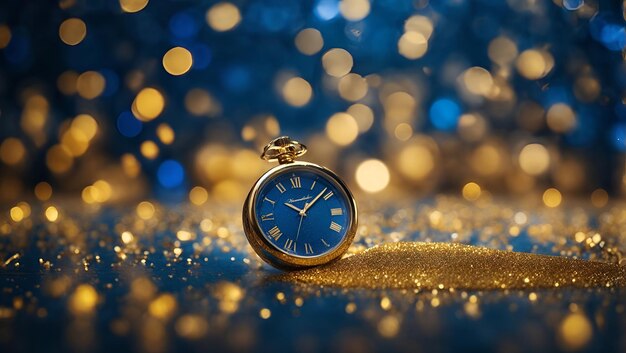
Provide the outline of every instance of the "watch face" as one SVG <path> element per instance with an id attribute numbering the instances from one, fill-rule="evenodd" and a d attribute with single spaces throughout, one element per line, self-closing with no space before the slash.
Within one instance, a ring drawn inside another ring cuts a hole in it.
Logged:
<path id="1" fill-rule="evenodd" d="M 306 166 L 301 166 L 293 168 L 289 168 L 265 181 L 256 196 L 254 213 L 258 224 L 264 236 L 276 249 L 292 256 L 305 257 L 316 257 L 324 255 L 335 249 L 344 239 L 350 227 L 352 216 L 351 199 L 344 190 L 342 186 L 331 177 L 323 172 Z"/>

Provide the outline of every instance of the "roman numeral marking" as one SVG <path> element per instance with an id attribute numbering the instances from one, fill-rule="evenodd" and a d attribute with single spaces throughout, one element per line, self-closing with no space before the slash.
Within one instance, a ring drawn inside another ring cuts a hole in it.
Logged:
<path id="1" fill-rule="evenodd" d="M 300 177 L 293 177 L 289 179 L 292 185 L 292 188 L 301 188 L 301 182 Z"/>
<path id="2" fill-rule="evenodd" d="M 268 232 L 271 238 L 272 237 L 276 242 L 281 237 L 283 233 L 282 232 L 278 227 L 279 226 L 275 226 L 268 231 Z"/>
<path id="3" fill-rule="evenodd" d="M 311 186 L 310 190 L 313 190 L 316 184 L 316 180 L 314 180 Z"/>
<path id="4" fill-rule="evenodd" d="M 342 226 L 338 224 L 333 221 L 331 223 L 329 228 L 334 231 L 336 232 L 340 232 L 342 228 Z"/>
<path id="5" fill-rule="evenodd" d="M 330 244 L 326 242 L 323 238 L 320 238 L 321 242 L 327 247 L 330 247 Z"/>
<path id="6" fill-rule="evenodd" d="M 286 241 L 284 245 L 284 248 L 289 251 L 295 252 L 296 250 L 296 243 L 291 239 L 286 239 Z"/>
<path id="7" fill-rule="evenodd" d="M 261 216 L 261 220 L 263 221 L 274 220 L 274 216 L 273 213 L 268 213 L 270 214 L 263 215 Z"/>
<path id="8" fill-rule="evenodd" d="M 313 254 L 313 249 L 311 245 L 312 244 L 306 243 L 304 245 L 305 249 L 305 253 L 308 254 Z"/>
<path id="9" fill-rule="evenodd" d="M 325 195 L 323 196 L 324 200 L 328 200 L 329 198 L 333 196 L 333 192 L 331 191 L 329 192 Z"/>
<path id="10" fill-rule="evenodd" d="M 276 187 L 280 192 L 281 194 L 285 192 L 286 190 L 286 188 L 281 184 L 283 183 L 279 183 L 275 185 L 277 186 Z"/>
<path id="11" fill-rule="evenodd" d="M 331 215 L 334 216 L 338 216 L 343 215 L 343 210 L 340 208 L 332 208 L 331 211 Z"/>
<path id="12" fill-rule="evenodd" d="M 273 206 L 275 203 L 276 202 L 272 200 L 266 197 L 265 196 L 264 201 L 270 202 Z"/>

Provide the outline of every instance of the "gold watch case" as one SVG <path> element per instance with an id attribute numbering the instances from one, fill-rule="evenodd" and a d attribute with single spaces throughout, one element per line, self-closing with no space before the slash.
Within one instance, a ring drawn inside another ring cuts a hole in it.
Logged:
<path id="1" fill-rule="evenodd" d="M 264 261 L 277 268 L 285 270 L 295 270 L 327 264 L 340 258 L 347 250 L 351 244 L 357 231 L 358 217 L 356 202 L 349 189 L 343 181 L 331 170 L 313 163 L 290 160 L 273 168 L 260 177 L 253 186 L 247 197 L 243 207 L 243 225 L 245 233 L 250 244 L 255 251 Z M 255 214 L 257 196 L 265 183 L 282 174 L 297 169 L 308 169 L 327 176 L 344 192 L 348 201 L 351 215 L 350 224 L 342 241 L 328 252 L 320 256 L 308 257 L 288 254 L 279 250 L 267 240 L 263 234 Z"/>

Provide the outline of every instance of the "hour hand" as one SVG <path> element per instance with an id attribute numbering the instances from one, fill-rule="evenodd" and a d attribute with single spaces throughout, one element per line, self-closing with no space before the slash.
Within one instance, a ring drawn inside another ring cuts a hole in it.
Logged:
<path id="1" fill-rule="evenodd" d="M 289 203 L 286 203 L 285 201 L 284 205 L 300 213 L 301 212 L 303 211 L 299 208 Z"/>

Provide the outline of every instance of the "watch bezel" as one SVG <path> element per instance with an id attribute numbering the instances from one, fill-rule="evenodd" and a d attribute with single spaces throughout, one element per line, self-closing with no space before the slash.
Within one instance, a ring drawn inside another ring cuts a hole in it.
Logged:
<path id="1" fill-rule="evenodd" d="M 355 237 L 358 225 L 358 218 L 356 202 L 348 187 L 339 176 L 329 169 L 313 163 L 297 161 L 279 165 L 267 171 L 257 180 L 247 196 L 243 209 L 243 221 L 244 231 L 250 244 L 257 254 L 265 261 L 276 268 L 288 270 L 300 269 L 317 266 L 329 263 L 338 259 L 346 252 Z M 339 244 L 328 253 L 318 256 L 307 257 L 288 254 L 279 250 L 264 236 L 255 214 L 257 196 L 267 180 L 286 172 L 290 169 L 298 169 L 300 168 L 310 168 L 329 177 L 342 189 L 348 200 L 351 215 L 345 235 Z"/>

